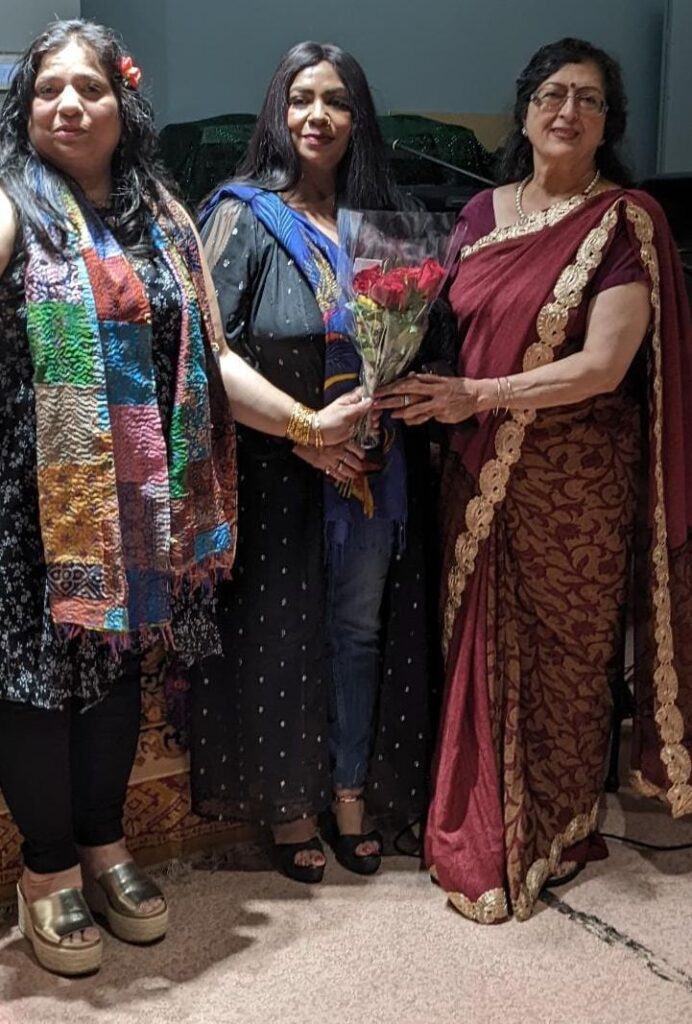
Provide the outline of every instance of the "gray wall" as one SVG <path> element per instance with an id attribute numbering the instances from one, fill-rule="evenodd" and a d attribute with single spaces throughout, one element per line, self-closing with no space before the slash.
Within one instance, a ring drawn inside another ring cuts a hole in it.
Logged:
<path id="1" fill-rule="evenodd" d="M 692 0 L 669 0 L 664 37 L 664 63 L 662 80 L 658 170 L 663 173 L 692 173 L 692 62 L 689 56 L 692 45 Z"/>
<path id="2" fill-rule="evenodd" d="M 501 113 L 510 109 L 514 77 L 536 47 L 566 34 L 585 37 L 609 50 L 623 63 L 631 110 L 631 152 L 640 174 L 655 170 L 661 64 L 660 60 L 665 0 L 427 0 L 218 0 L 82 0 L 83 15 L 108 22 L 121 32 L 141 63 L 151 88 L 160 125 L 228 112 L 256 112 L 273 67 L 287 47 L 303 38 L 330 39 L 351 50 L 365 66 L 381 111 Z"/>
<path id="3" fill-rule="evenodd" d="M 36 35 L 40 33 L 50 21 L 60 18 L 80 17 L 80 0 L 16 0 L 0 0 L 0 24 L 2 28 L 0 40 L 0 49 L 4 52 L 22 52 Z"/>
<path id="4" fill-rule="evenodd" d="M 172 9 L 185 6 L 168 0 L 81 0 L 82 16 L 110 26 L 119 32 L 135 60 L 143 69 L 143 88 L 154 106 L 160 128 L 173 119 L 168 116 L 169 106 L 169 82 L 170 52 L 168 42 L 167 27 L 169 19 L 177 26 L 177 14 L 170 13 Z M 197 0 L 189 0 L 194 5 Z"/>

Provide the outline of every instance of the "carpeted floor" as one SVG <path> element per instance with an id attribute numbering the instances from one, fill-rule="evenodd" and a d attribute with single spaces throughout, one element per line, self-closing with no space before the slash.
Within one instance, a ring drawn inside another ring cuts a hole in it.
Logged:
<path id="1" fill-rule="evenodd" d="M 106 937 L 105 964 L 98 975 L 74 982 L 39 971 L 15 926 L 0 929 L 0 1024 L 296 1024 L 457 1024 L 685 1024 L 692 1021 L 692 851 L 653 854 L 610 842 L 611 858 L 591 867 L 573 883 L 552 891 L 530 922 L 486 927 L 471 924 L 445 905 L 443 894 L 407 858 L 389 859 L 378 876 L 364 884 L 330 862 L 325 884 L 310 888 L 289 882 L 268 871 L 232 871 L 223 866 L 187 868 L 165 884 L 173 908 L 170 936 L 156 947 L 138 950 Z M 602 829 L 657 843 L 692 842 L 692 822 L 671 822 L 662 809 L 623 793 L 608 800 Z"/>

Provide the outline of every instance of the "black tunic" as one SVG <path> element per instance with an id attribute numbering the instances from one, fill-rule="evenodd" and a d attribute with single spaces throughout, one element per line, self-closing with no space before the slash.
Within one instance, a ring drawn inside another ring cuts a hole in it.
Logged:
<path id="1" fill-rule="evenodd" d="M 193 806 L 197 812 L 210 817 L 280 823 L 315 814 L 330 801 L 327 741 L 327 676 L 325 628 L 326 574 L 324 562 L 323 475 L 293 454 L 291 444 L 238 427 L 239 510 L 238 544 L 234 581 L 219 588 L 219 620 L 225 657 L 207 659 L 193 688 L 191 744 Z M 310 407 L 321 407 L 324 381 L 324 328 L 315 296 L 292 259 L 243 203 L 227 199 L 216 210 L 203 229 L 228 344 L 275 385 Z M 411 489 L 407 548 L 390 572 L 381 687 L 368 782 L 370 812 L 410 822 L 424 807 L 429 744 L 428 676 L 421 520 L 426 511 L 426 480 L 417 477 Z"/>
<path id="2" fill-rule="evenodd" d="M 0 697 L 48 709 L 60 708 L 73 696 L 88 705 L 100 699 L 121 673 L 120 662 L 112 657 L 109 646 L 90 634 L 70 643 L 55 630 L 50 613 L 39 516 L 36 456 L 36 425 L 32 362 L 27 338 L 24 293 L 25 257 L 20 247 L 0 280 L 0 534 Z M 152 350 L 159 407 L 164 425 L 168 425 L 172 409 L 180 331 L 181 301 L 177 285 L 161 256 L 148 260 L 129 256 L 145 285 L 152 313 Z M 201 592 L 180 596 L 173 601 L 173 632 L 180 657 L 188 661 L 219 648 L 212 597 Z"/>

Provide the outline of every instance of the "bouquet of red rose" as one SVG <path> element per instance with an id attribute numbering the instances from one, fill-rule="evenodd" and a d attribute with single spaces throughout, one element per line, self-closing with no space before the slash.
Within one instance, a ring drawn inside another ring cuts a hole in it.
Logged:
<path id="1" fill-rule="evenodd" d="M 350 319 L 349 334 L 362 360 L 361 379 L 366 395 L 372 396 L 378 387 L 392 382 L 406 371 L 417 355 L 427 328 L 430 307 L 438 296 L 447 277 L 456 248 L 450 242 L 454 221 L 453 215 L 426 213 L 357 212 L 341 210 L 338 222 L 340 249 L 338 272 L 339 282 Z M 367 422 L 359 429 L 358 440 L 365 447 L 375 447 L 378 442 L 378 433 Z"/>

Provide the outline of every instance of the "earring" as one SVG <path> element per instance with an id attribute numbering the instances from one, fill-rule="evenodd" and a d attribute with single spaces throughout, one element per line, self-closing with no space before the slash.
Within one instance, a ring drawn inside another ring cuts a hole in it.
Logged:
<path id="1" fill-rule="evenodd" d="M 528 133 L 525 125 L 524 125 L 521 130 L 521 132 L 522 136 L 527 137 L 528 135 Z"/>

